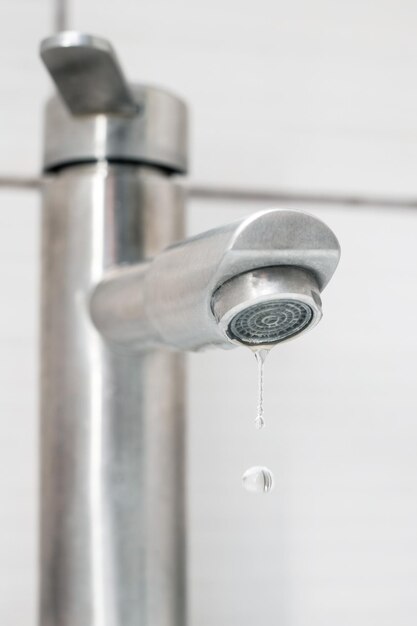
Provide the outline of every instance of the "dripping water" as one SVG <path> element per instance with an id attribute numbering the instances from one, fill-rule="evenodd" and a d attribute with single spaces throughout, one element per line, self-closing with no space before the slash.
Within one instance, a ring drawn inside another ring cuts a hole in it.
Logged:
<path id="1" fill-rule="evenodd" d="M 272 472 L 267 467 L 256 467 L 258 466 L 249 468 L 243 475 L 242 482 L 246 491 L 257 494 L 268 493 L 273 489 L 274 481 Z"/>
<path id="2" fill-rule="evenodd" d="M 243 486 L 247 492 L 259 494 L 264 493 L 268 493 L 273 489 L 274 481 L 272 472 L 267 467 L 259 466 L 254 466 L 245 471 L 242 478 Z M 258 348 L 252 349 L 258 366 L 258 397 L 257 414 L 255 420 L 255 427 L 259 430 L 265 426 L 264 411 L 264 367 L 265 361 L 271 348 L 264 347 Z"/>
<path id="3" fill-rule="evenodd" d="M 258 366 L 258 399 L 257 414 L 255 420 L 255 426 L 258 430 L 262 429 L 265 425 L 264 412 L 264 364 L 267 357 L 269 353 L 269 349 L 264 348 L 260 349 L 257 349 L 254 353 Z"/>

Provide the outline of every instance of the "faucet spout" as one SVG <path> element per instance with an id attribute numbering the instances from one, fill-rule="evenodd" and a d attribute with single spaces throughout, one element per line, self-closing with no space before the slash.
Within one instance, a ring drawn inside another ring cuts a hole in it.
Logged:
<path id="1" fill-rule="evenodd" d="M 321 316 L 320 293 L 332 277 L 340 258 L 340 246 L 333 232 L 317 218 L 300 211 L 273 209 L 255 214 L 239 222 L 227 225 L 174 244 L 150 261 L 138 265 L 114 268 L 96 287 L 91 297 L 91 313 L 95 325 L 107 339 L 137 350 L 153 348 L 157 346 L 180 350 L 198 350 L 215 346 L 226 348 L 236 344 L 269 345 L 286 340 L 318 322 Z M 239 332 L 243 322 L 242 314 L 246 315 L 245 332 Z"/>

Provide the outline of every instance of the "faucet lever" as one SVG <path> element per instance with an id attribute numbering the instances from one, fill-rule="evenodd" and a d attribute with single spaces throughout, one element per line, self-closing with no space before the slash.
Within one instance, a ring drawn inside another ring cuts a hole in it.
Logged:
<path id="1" fill-rule="evenodd" d="M 137 113 L 139 106 L 135 100 L 129 85 L 125 78 L 115 52 L 111 45 L 107 40 L 94 36 L 74 31 L 63 31 L 42 41 L 39 53 L 67 107 L 73 115 L 101 114 L 118 114 L 133 115 Z"/>

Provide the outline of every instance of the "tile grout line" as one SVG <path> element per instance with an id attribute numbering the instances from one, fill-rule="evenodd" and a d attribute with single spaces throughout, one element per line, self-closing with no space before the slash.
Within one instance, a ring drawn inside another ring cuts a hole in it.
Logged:
<path id="1" fill-rule="evenodd" d="M 417 209 L 417 198 L 409 197 L 396 197 L 359 194 L 352 194 L 317 192 L 301 192 L 285 190 L 272 190 L 253 188 L 196 184 L 184 184 L 185 189 L 191 199 L 216 202 L 245 202 L 269 204 L 273 203 L 282 204 L 300 204 L 326 207 L 337 205 L 353 207 L 396 208 Z M 40 176 L 16 176 L 0 174 L 0 189 L 12 189 L 24 191 L 40 190 L 44 179 Z"/>

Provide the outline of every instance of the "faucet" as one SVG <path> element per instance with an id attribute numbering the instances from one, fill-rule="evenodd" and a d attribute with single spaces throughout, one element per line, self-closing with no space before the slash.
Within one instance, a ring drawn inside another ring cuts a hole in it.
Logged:
<path id="1" fill-rule="evenodd" d="M 294 210 L 270 210 L 184 240 L 185 191 L 176 177 L 187 172 L 187 109 L 182 99 L 158 87 L 128 84 L 112 47 L 106 40 L 77 32 L 62 32 L 41 42 L 41 56 L 58 90 L 46 106 L 42 217 L 41 450 L 41 582 L 40 625 L 47 626 L 182 626 L 186 623 L 185 417 L 185 382 L 184 351 L 243 345 L 256 349 L 291 339 L 312 328 L 321 319 L 321 293 L 337 267 L 341 249 L 333 232 L 317 218 Z"/>

